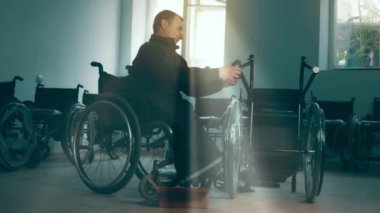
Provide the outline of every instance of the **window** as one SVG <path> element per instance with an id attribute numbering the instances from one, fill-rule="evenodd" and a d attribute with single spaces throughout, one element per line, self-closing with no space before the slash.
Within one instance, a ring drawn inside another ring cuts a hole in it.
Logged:
<path id="1" fill-rule="evenodd" d="M 186 11 L 187 29 L 185 41 L 185 49 L 184 54 L 191 66 L 208 66 L 215 67 L 223 65 L 224 61 L 224 52 L 225 30 L 225 2 L 213 0 L 188 0 L 187 2 Z"/>
<path id="2" fill-rule="evenodd" d="M 335 0 L 333 6 L 334 19 L 333 44 L 331 61 L 335 69 L 380 69 L 380 57 L 379 53 L 380 41 L 380 0 Z"/>
<path id="3" fill-rule="evenodd" d="M 225 5 L 226 0 L 147 0 L 143 1 L 139 0 L 134 0 L 133 13 L 133 17 L 138 17 L 132 21 L 132 39 L 131 62 L 137 54 L 139 46 L 144 42 L 148 40 L 153 32 L 152 25 L 155 16 L 160 10 L 168 9 L 173 11 L 184 17 L 185 21 L 185 32 L 184 39 L 178 51 L 186 58 L 189 65 L 202 67 L 207 66 L 215 67 L 223 65 L 224 59 L 225 22 Z M 146 14 L 145 18 L 142 14 Z"/>

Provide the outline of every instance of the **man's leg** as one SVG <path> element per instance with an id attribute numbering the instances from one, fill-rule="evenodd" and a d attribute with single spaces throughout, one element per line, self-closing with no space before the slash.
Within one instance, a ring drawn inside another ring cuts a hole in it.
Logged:
<path id="1" fill-rule="evenodd" d="M 180 178 L 197 176 L 204 175 L 212 170 L 216 170 L 217 167 L 220 166 L 221 160 L 221 156 L 219 151 L 215 144 L 204 130 L 191 104 L 183 99 L 178 105 L 174 127 L 174 132 L 176 140 L 173 145 L 177 172 Z"/>

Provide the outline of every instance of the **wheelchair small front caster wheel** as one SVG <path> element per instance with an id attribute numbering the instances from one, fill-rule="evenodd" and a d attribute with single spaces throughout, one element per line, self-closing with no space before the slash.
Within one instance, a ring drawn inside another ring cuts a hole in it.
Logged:
<path id="1" fill-rule="evenodd" d="M 139 187 L 139 192 L 142 197 L 148 201 L 152 202 L 156 202 L 158 199 L 157 195 L 158 191 L 158 186 L 153 179 L 154 178 L 150 175 L 146 175 L 140 180 Z"/>

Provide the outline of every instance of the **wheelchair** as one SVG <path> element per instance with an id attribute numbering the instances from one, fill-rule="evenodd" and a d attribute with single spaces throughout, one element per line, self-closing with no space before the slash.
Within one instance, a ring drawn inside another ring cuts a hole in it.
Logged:
<path id="1" fill-rule="evenodd" d="M 245 112 L 248 118 L 245 125 L 248 126 L 248 141 L 252 156 L 250 164 L 254 169 L 256 177 L 258 183 L 277 183 L 285 181 L 289 177 L 291 177 L 291 191 L 296 192 L 296 174 L 302 167 L 304 172 L 306 201 L 310 203 L 320 194 L 322 187 L 324 170 L 325 136 L 325 121 L 323 111 L 316 102 L 307 101 L 306 98 L 307 93 L 313 81 L 319 72 L 319 68 L 311 66 L 307 62 L 305 57 L 301 57 L 301 62 L 299 78 L 299 85 L 298 89 L 254 88 L 253 79 L 254 74 L 253 63 L 253 55 L 251 55 L 245 64 L 238 63 L 241 67 L 250 66 L 250 77 L 248 82 L 244 75 L 242 78 L 244 87 L 247 92 L 247 99 L 243 102 L 247 109 Z M 306 84 L 304 84 L 305 73 L 305 69 L 313 71 Z"/>
<path id="2" fill-rule="evenodd" d="M 372 108 L 373 110 L 372 115 L 367 115 L 363 120 L 358 120 L 357 124 L 358 128 L 356 130 L 356 139 L 352 146 L 352 161 L 356 167 L 354 167 L 354 170 L 359 172 L 365 170 L 369 167 L 370 161 L 380 161 L 380 157 L 374 155 L 378 152 L 374 151 L 380 143 L 380 98 L 377 97 L 373 99 L 373 104 Z"/>
<path id="3" fill-rule="evenodd" d="M 50 144 L 49 146 L 50 139 L 60 142 L 63 150 L 70 160 L 69 148 L 72 140 L 72 124 L 76 117 L 78 109 L 85 108 L 79 102 L 78 100 L 80 88 L 84 88 L 79 83 L 76 88 L 47 88 L 39 82 L 36 87 L 34 102 L 28 102 L 28 106 L 31 110 L 33 117 L 33 123 L 36 134 L 37 145 L 27 165 L 32 168 L 38 166 L 42 159 L 44 159 L 48 157 L 50 153 Z"/>
<path id="4" fill-rule="evenodd" d="M 326 145 L 332 153 L 339 153 L 341 162 L 343 165 L 343 167 L 347 169 L 351 167 L 357 169 L 362 166 L 353 160 L 353 158 L 355 147 L 359 138 L 359 118 L 354 112 L 354 97 L 346 101 L 337 101 L 319 100 L 315 97 L 312 97 L 313 101 L 317 102 L 319 106 L 323 109 L 325 115 L 326 121 L 325 120 L 326 128 Z"/>
<path id="5" fill-rule="evenodd" d="M 156 200 L 158 188 L 164 186 L 176 186 L 190 183 L 197 187 L 206 187 L 210 186 L 209 178 L 198 178 L 206 171 L 199 171 L 199 174 L 193 174 L 188 179 L 180 181 L 175 180 L 176 173 L 173 162 L 173 132 L 169 125 L 159 120 L 146 120 L 141 118 L 143 110 L 135 107 L 144 108 L 144 103 L 139 102 L 139 97 L 130 85 L 127 77 L 116 77 L 105 72 L 102 65 L 96 61 L 90 64 L 99 69 L 99 80 L 98 85 L 99 93 L 81 114 L 76 126 L 75 141 L 73 148 L 76 168 L 81 179 L 87 187 L 97 193 L 108 194 L 116 192 L 122 188 L 130 181 L 134 174 L 140 179 L 139 191 L 143 198 L 150 200 Z M 226 147 L 225 162 L 231 162 L 226 170 L 231 184 L 231 190 L 236 190 L 236 170 L 240 161 L 236 156 L 241 150 L 240 146 L 241 108 L 240 102 L 236 98 L 231 104 L 223 121 L 226 129 L 224 139 L 230 143 Z"/>
<path id="6" fill-rule="evenodd" d="M 32 120 L 32 114 L 28 108 L 14 96 L 16 81 L 24 81 L 20 76 L 15 76 L 12 81 L 6 82 L 0 82 L 0 130 L 1 128 L 0 137 L 0 166 L 7 170 L 14 170 L 24 166 L 29 159 L 35 147 L 34 130 Z"/>

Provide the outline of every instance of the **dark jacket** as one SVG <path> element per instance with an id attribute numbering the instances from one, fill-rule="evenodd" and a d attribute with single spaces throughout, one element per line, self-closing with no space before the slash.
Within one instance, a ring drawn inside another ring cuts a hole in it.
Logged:
<path id="1" fill-rule="evenodd" d="M 219 78 L 217 69 L 203 68 L 189 68 L 185 59 L 176 52 L 176 45 L 174 39 L 161 37 L 162 36 L 152 35 L 149 41 L 141 46 L 136 57 L 133 61 L 132 68 L 129 72 L 130 78 L 133 79 L 134 84 L 138 89 L 144 91 L 143 96 L 154 99 L 152 101 L 159 111 L 166 109 L 173 110 L 179 99 L 181 99 L 180 92 L 182 92 L 189 96 L 198 97 L 213 94 L 223 88 L 223 83 Z"/>

